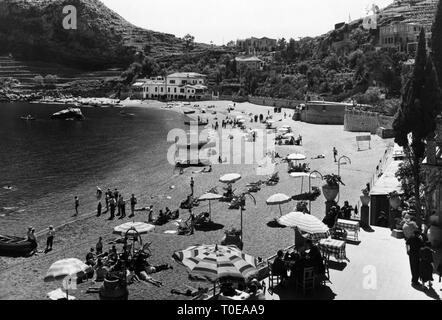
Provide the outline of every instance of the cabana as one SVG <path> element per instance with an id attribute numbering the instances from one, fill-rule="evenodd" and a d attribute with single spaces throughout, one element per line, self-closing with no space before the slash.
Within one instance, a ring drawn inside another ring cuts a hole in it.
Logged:
<path id="1" fill-rule="evenodd" d="M 370 209 L 370 225 L 377 225 L 377 220 L 381 211 L 384 211 L 388 216 L 391 208 L 390 207 L 388 196 L 390 193 L 395 191 L 400 194 L 403 194 L 401 184 L 395 175 L 398 170 L 400 165 L 403 161 L 392 161 L 387 167 L 380 178 L 375 182 L 370 193 L 371 200 Z"/>

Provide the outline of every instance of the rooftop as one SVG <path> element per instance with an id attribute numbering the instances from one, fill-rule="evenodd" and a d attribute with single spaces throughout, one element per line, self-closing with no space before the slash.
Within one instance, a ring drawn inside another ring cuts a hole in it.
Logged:
<path id="1" fill-rule="evenodd" d="M 174 73 L 167 76 L 169 78 L 173 77 L 182 78 L 197 78 L 206 77 L 206 75 L 201 74 L 193 72 L 176 72 L 178 73 Z"/>
<path id="2" fill-rule="evenodd" d="M 237 57 L 234 59 L 238 62 L 262 62 L 262 60 L 255 56 L 251 57 Z"/>

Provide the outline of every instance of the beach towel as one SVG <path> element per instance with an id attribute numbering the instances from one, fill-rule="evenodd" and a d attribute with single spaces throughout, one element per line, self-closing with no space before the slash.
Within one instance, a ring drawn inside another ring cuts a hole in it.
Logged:
<path id="1" fill-rule="evenodd" d="M 164 234 L 176 234 L 179 232 L 176 230 L 168 230 L 164 231 Z"/>

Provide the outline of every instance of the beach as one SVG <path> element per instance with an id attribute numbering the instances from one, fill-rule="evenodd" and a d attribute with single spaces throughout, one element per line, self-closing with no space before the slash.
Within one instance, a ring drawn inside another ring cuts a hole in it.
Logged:
<path id="1" fill-rule="evenodd" d="M 383 140 L 377 136 L 372 136 L 371 149 L 364 145 L 359 152 L 355 137 L 362 133 L 345 132 L 342 125 L 315 125 L 293 121 L 289 115 L 293 115 L 293 110 L 283 109 L 282 113 L 274 114 L 274 107 L 266 107 L 245 103 L 236 103 L 236 112 L 247 114 L 271 114 L 277 128 L 286 125 L 291 126 L 296 136 L 303 135 L 303 146 L 276 146 L 275 151 L 282 156 L 293 153 L 305 154 L 312 170 L 316 170 L 324 175 L 338 172 L 337 164 L 333 160 L 333 147 L 337 148 L 340 156 L 345 155 L 352 161 L 341 166 L 341 175 L 345 186 L 341 186 L 340 205 L 347 199 L 352 206 L 357 205 L 361 191 L 370 180 L 378 164 L 391 140 Z M 83 260 L 91 247 L 95 247 L 98 237 L 102 236 L 105 243 L 116 237 L 112 233 L 113 228 L 130 219 L 107 221 L 108 216 L 95 217 L 95 207 L 89 204 L 76 220 L 65 215 L 56 225 L 56 235 L 53 251 L 47 254 L 41 253 L 30 258 L 20 258 L 16 259 L 0 258 L 0 299 L 45 299 L 47 293 L 59 287 L 61 283 L 44 283 L 43 279 L 50 265 L 57 260 L 74 257 Z M 177 229 L 176 223 L 172 222 L 156 228 L 154 232 L 143 236 L 143 241 L 151 243 L 152 257 L 148 260 L 152 264 L 171 263 L 174 269 L 154 274 L 153 278 L 162 281 L 165 286 L 158 288 L 150 284 L 140 283 L 129 286 L 129 299 L 144 300 L 182 299 L 186 297 L 170 294 L 172 288 L 186 290 L 185 284 L 196 288 L 204 284 L 189 281 L 186 269 L 175 263 L 171 257 L 174 251 L 184 249 L 191 245 L 219 243 L 224 235 L 224 230 L 233 227 L 239 227 L 240 221 L 239 210 L 228 210 L 228 203 L 212 202 L 212 219 L 217 223 L 223 225 L 224 229 L 208 232 L 197 231 L 191 236 L 181 236 L 164 232 Z M 193 173 L 197 168 L 186 169 L 182 175 L 173 172 L 173 165 L 161 167 L 161 170 L 169 170 L 167 174 L 157 176 L 168 176 L 166 180 L 148 178 L 137 183 L 145 186 L 145 192 L 137 195 L 139 208 L 153 204 L 155 215 L 167 206 L 174 211 L 190 192 L 189 182 L 192 176 L 195 181 L 195 195 L 199 196 L 215 186 L 221 191 L 223 186 L 218 180 L 221 175 L 234 172 L 241 174 L 242 179 L 234 185 L 234 189 L 244 190 L 247 183 L 267 178 L 256 174 L 257 164 L 214 164 L 212 173 Z M 265 202 L 272 194 L 283 193 L 291 196 L 300 193 L 301 181 L 288 176 L 286 163 L 281 163 L 281 159 L 277 159 L 276 169 L 279 173 L 280 181 L 276 186 L 265 186 L 255 195 L 256 205 L 248 199 L 244 216 L 244 251 L 249 254 L 264 258 L 275 254 L 277 250 L 293 244 L 294 238 L 293 230 L 267 227 L 267 223 L 279 216 L 278 206 L 267 206 Z M 205 102 L 193 102 L 192 106 L 174 107 L 163 111 L 183 113 L 183 109 L 192 109 L 197 112 L 190 117 L 208 118 L 210 128 L 216 116 L 220 122 L 228 113 L 227 108 L 234 103 L 228 101 L 209 101 Z M 164 109 L 166 104 L 148 101 L 122 101 L 122 107 Z M 92 281 L 79 285 L 78 290 L 73 293 L 78 299 L 98 299 L 98 294 L 86 294 L 88 287 L 96 286 Z M 312 205 L 312 214 L 323 220 L 325 208 L 325 198 L 321 195 Z M 45 222 L 31 221 L 43 235 L 39 239 L 39 244 L 42 248 L 45 242 L 44 231 Z M 28 223 L 14 226 L 9 232 L 19 235 L 26 231 Z M 264 124 L 247 121 L 250 117 L 246 116 L 246 126 L 252 129 L 264 129 Z M 296 203 L 292 202 L 281 206 L 283 213 L 294 211 Z M 130 185 L 118 186 L 127 200 L 131 192 Z M 146 221 L 148 216 L 143 212 L 137 212 L 133 221 Z M 197 213 L 207 211 L 207 203 L 202 203 L 193 211 Z M 189 214 L 186 210 L 180 210 L 180 219 L 186 220 Z M 104 190 L 117 186 L 101 185 L 98 177 L 97 184 Z M 325 155 L 325 159 L 311 159 L 321 154 Z M 320 187 L 322 183 L 318 180 L 311 184 Z M 306 179 L 303 191 L 307 190 L 308 181 Z M 207 111 L 203 114 L 198 112 L 202 107 Z M 92 186 L 89 192 L 93 195 L 95 191 Z M 200 108 L 191 108 L 197 103 Z M 284 112 L 288 116 L 284 120 Z M 210 113 L 216 110 L 216 115 Z M 167 143 L 165 136 L 162 140 Z"/>

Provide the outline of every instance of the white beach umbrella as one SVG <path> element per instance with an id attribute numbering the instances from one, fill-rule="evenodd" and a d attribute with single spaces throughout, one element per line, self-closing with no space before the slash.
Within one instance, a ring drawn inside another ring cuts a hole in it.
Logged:
<path id="1" fill-rule="evenodd" d="M 211 193 L 207 193 L 199 197 L 198 201 L 208 201 L 209 203 L 209 213 L 211 216 L 211 201 L 214 200 L 219 200 L 223 198 L 223 196 L 219 194 Z"/>
<path id="2" fill-rule="evenodd" d="M 278 223 L 285 226 L 293 228 L 297 228 L 303 232 L 308 233 L 309 237 L 313 240 L 317 240 L 327 238 L 330 236 L 329 229 L 325 224 L 313 215 L 307 214 L 300 212 L 292 212 L 283 216 L 278 219 Z"/>
<path id="3" fill-rule="evenodd" d="M 266 201 L 267 205 L 278 205 L 280 210 L 280 215 L 282 216 L 281 204 L 284 204 L 289 202 L 292 200 L 291 197 L 288 196 L 284 194 L 279 193 L 272 196 Z"/>
<path id="4" fill-rule="evenodd" d="M 306 160 L 307 158 L 306 156 L 302 154 L 298 154 L 294 153 L 295 154 L 291 154 L 287 156 L 287 159 L 291 161 L 299 161 Z"/>
<path id="5" fill-rule="evenodd" d="M 83 277 L 86 273 L 90 267 L 84 263 L 80 260 L 75 258 L 68 258 L 70 259 L 65 259 L 57 261 L 51 265 L 44 279 L 44 282 L 61 281 L 73 281 L 71 280 L 77 281 L 74 279 L 68 279 L 71 277 Z M 69 296 L 68 292 L 69 286 L 67 285 L 65 286 L 66 292 L 66 296 L 69 301 Z"/>
<path id="6" fill-rule="evenodd" d="M 293 178 L 301 178 L 301 193 L 303 189 L 303 184 L 304 178 L 310 178 L 314 179 L 321 178 L 321 177 L 314 173 L 310 174 L 311 173 L 299 172 L 294 172 L 289 175 Z"/>
<path id="7" fill-rule="evenodd" d="M 230 173 L 232 174 L 227 174 L 221 177 L 220 177 L 219 181 L 223 183 L 234 183 L 240 180 L 241 179 L 241 175 L 236 173 Z"/>
<path id="8" fill-rule="evenodd" d="M 141 235 L 142 234 L 146 234 L 155 230 L 155 226 L 153 225 L 142 222 L 129 222 L 118 226 L 114 228 L 114 233 L 122 235 L 134 235 L 137 233 Z"/>
<path id="9" fill-rule="evenodd" d="M 288 138 L 293 137 L 294 139 L 295 135 L 294 133 L 287 133 L 283 134 L 284 139 L 285 138 Z"/>

